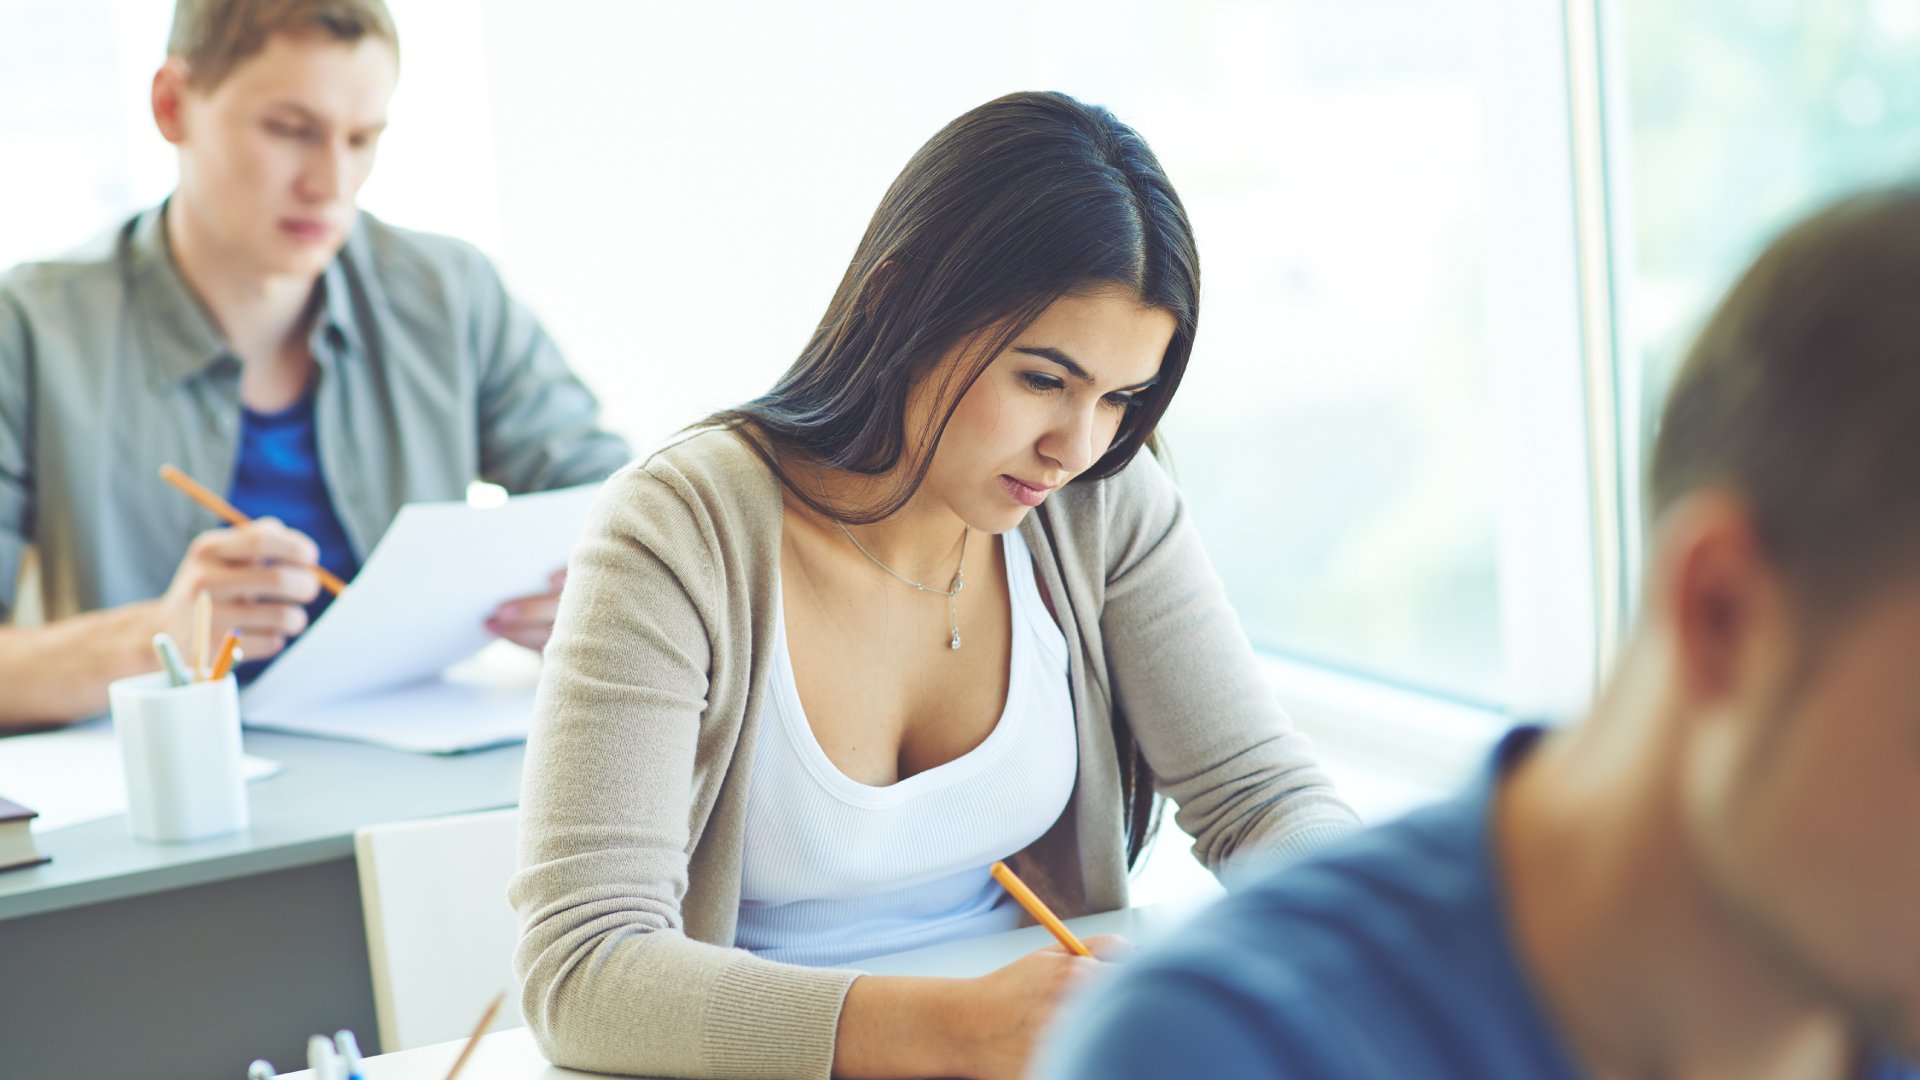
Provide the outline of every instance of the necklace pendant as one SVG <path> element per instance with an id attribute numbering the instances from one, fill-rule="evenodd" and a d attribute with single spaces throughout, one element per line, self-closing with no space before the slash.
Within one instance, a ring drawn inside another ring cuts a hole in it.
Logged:
<path id="1" fill-rule="evenodd" d="M 957 629 L 953 633 L 950 643 L 950 649 L 957 650 L 961 648 L 961 638 Z"/>

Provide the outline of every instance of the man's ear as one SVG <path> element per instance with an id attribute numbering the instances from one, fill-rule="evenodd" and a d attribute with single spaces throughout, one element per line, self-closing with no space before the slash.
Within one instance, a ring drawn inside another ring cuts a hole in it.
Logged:
<path id="1" fill-rule="evenodd" d="M 1785 587 L 1777 567 L 1765 552 L 1747 503 L 1732 492 L 1704 491 L 1683 498 L 1662 515 L 1654 537 L 1654 588 L 1647 600 L 1666 627 L 1675 650 L 1674 668 L 1686 699 L 1697 704 L 1709 704 L 1742 694 L 1743 683 L 1757 673 L 1749 665 L 1770 662 L 1764 639 L 1772 620 L 1786 617 Z"/>
<path id="2" fill-rule="evenodd" d="M 184 119 L 184 102 L 190 88 L 188 69 L 184 61 L 177 58 L 169 58 L 155 73 L 151 86 L 151 104 L 154 121 L 161 135 L 169 142 L 177 145 L 184 141 L 186 134 Z"/>

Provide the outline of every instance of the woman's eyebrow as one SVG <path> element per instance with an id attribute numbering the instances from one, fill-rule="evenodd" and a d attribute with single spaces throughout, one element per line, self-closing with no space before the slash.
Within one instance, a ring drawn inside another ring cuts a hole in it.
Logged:
<path id="1" fill-rule="evenodd" d="M 1090 384 L 1095 381 L 1087 371 L 1067 354 L 1056 348 L 1048 346 L 1016 346 L 1013 351 L 1041 358 L 1058 365 L 1083 382 Z"/>
<path id="2" fill-rule="evenodd" d="M 1093 384 L 1096 380 L 1082 366 L 1061 350 L 1048 346 L 1015 346 L 1012 351 L 1037 357 L 1046 360 L 1059 366 L 1084 383 Z M 1132 386 L 1120 388 L 1120 392 L 1137 392 L 1150 388 L 1159 381 L 1160 376 L 1157 372 L 1153 377 Z"/>

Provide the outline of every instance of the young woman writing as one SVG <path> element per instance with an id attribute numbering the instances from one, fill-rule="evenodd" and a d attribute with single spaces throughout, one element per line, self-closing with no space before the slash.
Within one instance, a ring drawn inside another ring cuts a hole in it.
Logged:
<path id="1" fill-rule="evenodd" d="M 665 1076 L 1018 1076 L 1053 1004 L 1095 963 L 1050 948 L 972 981 L 878 977 L 826 966 L 1019 925 L 1020 912 L 988 874 L 1003 857 L 1063 916 L 1125 907 L 1128 870 L 1150 836 L 1156 793 L 1173 800 L 1204 864 L 1312 849 L 1355 825 L 1273 698 L 1173 486 L 1144 447 L 1180 382 L 1197 328 L 1198 264 L 1189 222 L 1169 182 L 1141 137 L 1103 110 L 1057 94 L 1012 94 L 962 115 L 920 150 L 883 200 L 814 338 L 773 389 L 611 481 L 572 564 L 544 677 L 523 792 L 522 866 L 510 893 L 526 927 L 517 957 L 527 1019 L 560 1065 Z"/>

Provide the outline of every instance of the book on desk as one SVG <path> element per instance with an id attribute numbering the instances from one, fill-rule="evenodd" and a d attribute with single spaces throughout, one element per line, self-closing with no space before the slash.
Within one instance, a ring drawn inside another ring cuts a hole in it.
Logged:
<path id="1" fill-rule="evenodd" d="M 0 796 L 0 871 L 32 866 L 47 862 L 52 857 L 39 854 L 31 828 L 32 820 L 39 816 L 36 812 Z"/>

